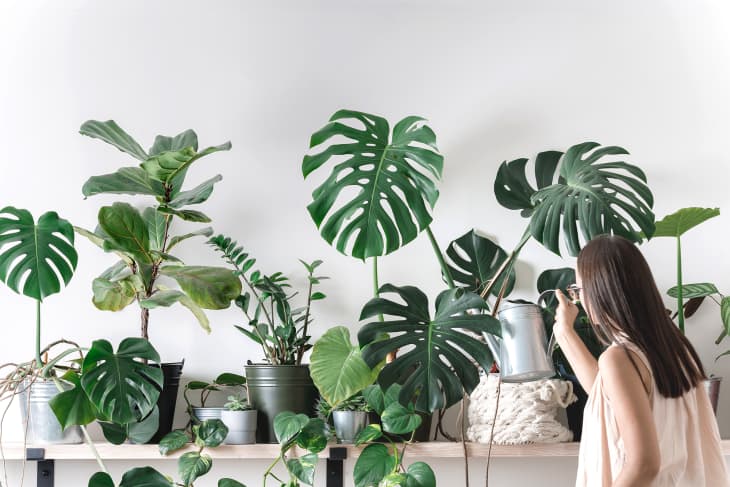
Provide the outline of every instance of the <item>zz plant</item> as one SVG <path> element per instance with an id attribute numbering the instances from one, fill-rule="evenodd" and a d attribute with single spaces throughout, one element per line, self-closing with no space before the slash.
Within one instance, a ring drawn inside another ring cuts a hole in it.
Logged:
<path id="1" fill-rule="evenodd" d="M 187 130 L 173 137 L 158 135 L 150 149 L 146 151 L 113 120 L 105 121 L 87 121 L 80 127 L 81 134 L 104 141 L 137 160 L 139 165 L 120 168 L 114 173 L 91 177 L 84 185 L 82 190 L 85 197 L 103 194 L 143 195 L 154 197 L 155 204 L 140 211 L 127 203 L 118 202 L 100 209 L 98 215 L 98 227 L 94 232 L 76 227 L 77 232 L 87 237 L 105 251 L 114 253 L 121 259 L 93 281 L 93 304 L 101 310 L 118 311 L 137 301 L 141 309 L 141 336 L 148 340 L 149 310 L 179 303 L 191 311 L 203 329 L 210 331 L 209 321 L 203 309 L 225 309 L 240 292 L 240 282 L 232 272 L 224 268 L 186 265 L 170 252 L 181 242 L 195 236 L 211 236 L 212 230 L 206 227 L 181 235 L 171 235 L 171 229 L 174 218 L 197 223 L 205 223 L 211 220 L 206 214 L 188 207 L 205 202 L 211 195 L 215 184 L 222 179 L 219 174 L 188 190 L 183 189 L 187 171 L 194 162 L 212 153 L 230 150 L 230 142 L 198 151 L 197 135 L 193 130 Z M 177 282 L 181 289 L 170 289 L 158 283 L 160 276 L 166 276 Z"/>

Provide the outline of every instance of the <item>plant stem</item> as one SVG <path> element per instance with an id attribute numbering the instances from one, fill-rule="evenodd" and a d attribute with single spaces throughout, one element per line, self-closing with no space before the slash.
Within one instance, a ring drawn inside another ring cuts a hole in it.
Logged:
<path id="1" fill-rule="evenodd" d="M 307 336 L 309 320 L 311 305 L 311 299 L 312 295 L 313 285 L 311 278 L 313 277 L 313 273 L 311 271 L 309 274 L 309 282 L 307 303 L 304 322 L 302 334 L 303 338 Z M 303 346 L 299 348 L 295 364 L 300 366 L 302 361 L 304 352 Z"/>
<path id="2" fill-rule="evenodd" d="M 438 261 L 441 268 L 442 274 L 448 285 L 450 289 L 454 289 L 455 285 L 450 270 L 446 264 L 443 254 L 440 249 L 433 233 L 429 224 L 426 228 L 426 231 Z"/>
<path id="3" fill-rule="evenodd" d="M 507 280 L 509 278 L 509 274 L 518 255 L 531 236 L 528 225 L 518 244 L 509 256 L 502 264 L 492 279 L 482 292 L 481 297 L 486 300 L 487 297 L 496 284 L 499 279 L 507 272 L 503 279 Z"/>
<path id="4" fill-rule="evenodd" d="M 380 288 L 379 283 L 378 264 L 378 260 L 377 256 L 373 256 L 373 289 L 375 298 L 380 298 L 379 290 Z M 384 317 L 382 313 L 378 315 L 379 321 L 384 322 Z"/>
<path id="5" fill-rule="evenodd" d="M 149 315 L 149 309 L 145 308 L 141 308 L 141 335 L 144 339 L 149 341 L 148 331 Z"/>
<path id="6" fill-rule="evenodd" d="M 36 366 L 40 369 L 42 366 L 42 361 L 40 352 L 41 346 L 41 301 L 36 299 L 36 311 L 37 315 L 36 326 Z"/>
<path id="7" fill-rule="evenodd" d="M 681 238 L 677 235 L 677 281 L 678 287 L 677 292 L 678 314 L 678 325 L 681 333 L 684 335 L 684 319 L 683 296 L 682 273 L 681 243 Z"/>

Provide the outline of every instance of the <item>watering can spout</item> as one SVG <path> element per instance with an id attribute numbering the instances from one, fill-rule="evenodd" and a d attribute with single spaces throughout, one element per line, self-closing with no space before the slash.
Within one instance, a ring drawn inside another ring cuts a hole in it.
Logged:
<path id="1" fill-rule="evenodd" d="M 483 336 L 496 364 L 498 368 L 502 368 L 500 353 L 501 351 L 501 340 L 493 334 L 489 333 L 483 333 Z"/>

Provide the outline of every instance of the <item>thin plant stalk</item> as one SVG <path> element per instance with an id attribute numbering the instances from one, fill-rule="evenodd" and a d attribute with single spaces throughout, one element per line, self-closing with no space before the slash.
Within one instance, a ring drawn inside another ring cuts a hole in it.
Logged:
<path id="1" fill-rule="evenodd" d="M 678 326 L 683 336 L 685 332 L 684 321 L 683 294 L 682 271 L 681 244 L 681 239 L 678 235 L 677 240 L 677 281 L 678 285 L 677 287 L 678 319 Z"/>
<path id="2" fill-rule="evenodd" d="M 41 349 L 41 301 L 36 299 L 36 312 L 37 316 L 36 325 L 36 344 L 35 342 L 36 350 L 36 363 L 38 368 L 42 368 Z"/>
<path id="3" fill-rule="evenodd" d="M 439 246 L 431 229 L 429 225 L 425 230 L 426 230 L 428 236 L 435 254 L 439 263 L 443 276 L 447 283 L 450 289 L 454 289 L 455 285 L 450 270 L 446 264 L 443 254 L 441 251 Z"/>

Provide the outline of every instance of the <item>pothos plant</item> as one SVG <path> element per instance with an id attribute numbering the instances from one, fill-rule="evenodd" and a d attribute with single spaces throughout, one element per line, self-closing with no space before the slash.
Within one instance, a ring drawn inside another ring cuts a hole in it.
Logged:
<path id="1" fill-rule="evenodd" d="M 239 331 L 261 346 L 266 361 L 273 365 L 301 365 L 305 352 L 312 348 L 309 327 L 313 320 L 311 313 L 312 303 L 326 298 L 325 294 L 313 289 L 328 277 L 316 275 L 315 271 L 323 262 L 319 260 L 309 263 L 300 260 L 307 272 L 307 289 L 304 306 L 296 308 L 292 307 L 292 302 L 298 293 L 291 291 L 290 279 L 280 272 L 267 275 L 253 269 L 256 260 L 232 239 L 223 235 L 217 235 L 209 240 L 208 244 L 221 253 L 221 257 L 235 269 L 234 273 L 246 286 L 246 291 L 235 299 L 235 303 L 243 312 L 248 321 L 246 326 L 235 326 Z"/>
<path id="2" fill-rule="evenodd" d="M 148 340 L 149 310 L 179 303 L 191 311 L 203 329 L 210 331 L 209 321 L 203 309 L 225 309 L 241 292 L 240 282 L 230 270 L 216 267 L 186 265 L 170 252 L 181 242 L 195 236 L 211 236 L 212 230 L 206 227 L 180 235 L 170 234 L 174 218 L 196 223 L 205 223 L 211 220 L 206 214 L 188 207 L 205 202 L 211 195 L 215 184 L 222 179 L 219 174 L 188 190 L 183 189 L 187 171 L 194 162 L 212 153 L 230 150 L 230 142 L 198 151 L 197 135 L 193 130 L 187 130 L 173 137 L 158 135 L 150 149 L 146 151 L 128 134 L 113 121 L 103 121 L 87 121 L 80 127 L 81 134 L 102 140 L 139 161 L 137 166 L 122 167 L 114 173 L 91 177 L 84 185 L 82 190 L 85 197 L 101 194 L 145 195 L 153 197 L 156 204 L 141 211 L 127 203 L 118 202 L 100 209 L 98 215 L 98 226 L 94 232 L 76 227 L 78 232 L 106 251 L 115 253 L 121 259 L 93 281 L 93 304 L 101 310 L 118 311 L 137 301 L 141 309 L 141 336 Z M 181 289 L 170 289 L 157 281 L 162 275 L 175 280 Z"/>
<path id="3" fill-rule="evenodd" d="M 206 402 L 211 393 L 220 391 L 224 388 L 236 387 L 241 388 L 245 388 L 246 378 L 238 374 L 230 373 L 221 373 L 213 382 L 197 381 L 190 381 L 185 385 L 183 396 L 187 406 L 187 411 L 194 423 L 195 421 L 193 410 L 194 407 L 206 408 Z M 197 391 L 200 395 L 199 406 L 194 405 L 189 396 L 190 391 Z"/>
<path id="4" fill-rule="evenodd" d="M 177 430 L 170 433 L 163 438 L 159 445 L 159 452 L 164 456 L 188 446 L 189 441 L 193 443 L 193 450 L 182 454 L 178 460 L 178 472 L 180 481 L 176 481 L 151 467 L 140 467 L 131 469 L 123 474 L 119 487 L 193 487 L 195 481 L 210 471 L 213 463 L 211 457 L 203 451 L 207 448 L 220 446 L 229 432 L 222 420 L 210 419 L 193 426 L 190 437 L 185 431 Z M 116 487 L 113 478 L 106 472 L 97 472 L 89 480 L 88 487 Z M 218 487 L 246 487 L 234 479 L 224 478 L 218 481 Z"/>

